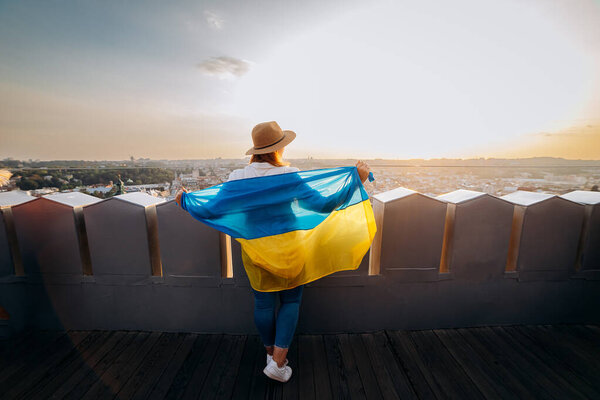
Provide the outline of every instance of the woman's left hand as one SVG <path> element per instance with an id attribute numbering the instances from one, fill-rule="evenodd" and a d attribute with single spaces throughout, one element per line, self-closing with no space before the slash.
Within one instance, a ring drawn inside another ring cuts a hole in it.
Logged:
<path id="1" fill-rule="evenodd" d="M 182 194 L 185 190 L 186 194 L 188 191 L 184 187 L 178 191 L 175 198 L 175 202 L 180 206 L 181 206 L 181 200 Z"/>
<path id="2" fill-rule="evenodd" d="M 367 180 L 370 170 L 368 164 L 360 160 L 356 163 L 356 165 L 358 172 L 360 178 L 363 183 Z"/>

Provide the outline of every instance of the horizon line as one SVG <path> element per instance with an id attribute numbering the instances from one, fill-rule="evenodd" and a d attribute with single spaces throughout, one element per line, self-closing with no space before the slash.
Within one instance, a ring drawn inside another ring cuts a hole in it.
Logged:
<path id="1" fill-rule="evenodd" d="M 284 160 L 359 160 L 382 161 L 411 161 L 420 160 L 424 161 L 447 160 L 459 160 L 463 161 L 476 160 L 513 160 L 550 159 L 570 161 L 596 161 L 600 162 L 600 159 L 590 159 L 580 158 L 574 159 L 561 157 L 547 156 L 517 157 L 518 158 L 496 157 L 486 157 L 456 158 L 441 157 L 435 158 L 359 158 L 352 157 L 346 158 L 314 158 L 310 157 L 296 157 L 284 158 Z M 39 162 L 60 161 L 66 161 L 64 162 L 75 161 L 102 162 L 108 161 L 115 162 L 122 161 L 131 162 L 131 159 L 97 159 L 93 160 L 79 159 L 24 159 L 26 160 L 9 157 L 4 157 L 1 161 Z M 240 160 L 249 159 L 250 155 L 239 158 L 228 158 L 219 156 L 211 158 L 192 158 L 180 159 L 158 158 L 134 158 L 133 162 L 139 160 L 152 161 L 189 161 L 212 160 Z"/>

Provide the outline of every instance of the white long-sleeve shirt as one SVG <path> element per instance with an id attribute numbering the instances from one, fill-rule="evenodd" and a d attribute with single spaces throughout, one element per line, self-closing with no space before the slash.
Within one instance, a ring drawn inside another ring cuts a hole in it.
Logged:
<path id="1" fill-rule="evenodd" d="M 296 172 L 300 170 L 296 167 L 286 166 L 282 166 L 280 167 L 274 166 L 267 162 L 254 162 L 241 169 L 237 169 L 231 172 L 229 176 L 228 181 L 256 177 L 281 174 L 283 173 Z"/>

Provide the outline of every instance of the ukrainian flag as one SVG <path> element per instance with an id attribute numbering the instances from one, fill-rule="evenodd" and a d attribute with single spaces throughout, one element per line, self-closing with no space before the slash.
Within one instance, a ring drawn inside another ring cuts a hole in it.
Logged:
<path id="1" fill-rule="evenodd" d="M 376 231 L 376 224 L 368 196 L 360 180 L 356 167 L 341 167 L 296 172 L 230 181 L 205 189 L 181 194 L 181 207 L 198 220 L 233 237 L 241 243 L 243 264 L 252 287 L 259 291 L 276 291 L 293 288 L 338 271 L 357 269 L 370 246 Z"/>

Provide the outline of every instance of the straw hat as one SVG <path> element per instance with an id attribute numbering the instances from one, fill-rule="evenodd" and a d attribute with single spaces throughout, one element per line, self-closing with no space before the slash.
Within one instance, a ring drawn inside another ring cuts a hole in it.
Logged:
<path id="1" fill-rule="evenodd" d="M 295 139 L 296 133 L 289 130 L 282 130 L 278 124 L 274 121 L 260 123 L 252 129 L 252 138 L 254 146 L 247 151 L 245 155 L 258 154 L 263 154 L 272 152 L 285 146 Z"/>

